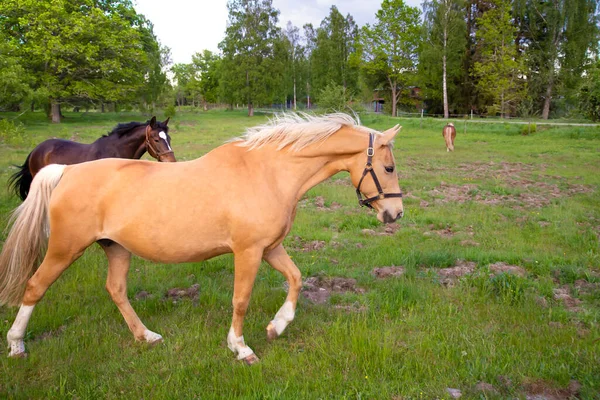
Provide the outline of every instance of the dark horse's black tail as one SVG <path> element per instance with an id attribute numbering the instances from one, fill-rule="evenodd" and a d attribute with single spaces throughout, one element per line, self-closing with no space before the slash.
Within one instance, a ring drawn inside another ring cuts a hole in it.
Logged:
<path id="1" fill-rule="evenodd" d="M 12 175 L 9 179 L 8 183 L 12 190 L 23 200 L 25 200 L 29 192 L 33 177 L 29 168 L 30 153 L 22 166 L 15 166 L 19 168 L 19 171 Z"/>

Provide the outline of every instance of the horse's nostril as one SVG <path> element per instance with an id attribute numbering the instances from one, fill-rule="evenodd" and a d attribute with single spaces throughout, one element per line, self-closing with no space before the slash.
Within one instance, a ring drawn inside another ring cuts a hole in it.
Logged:
<path id="1" fill-rule="evenodd" d="M 397 214 L 396 219 L 402 218 L 404 214 L 404 213 L 405 212 L 401 211 Z"/>

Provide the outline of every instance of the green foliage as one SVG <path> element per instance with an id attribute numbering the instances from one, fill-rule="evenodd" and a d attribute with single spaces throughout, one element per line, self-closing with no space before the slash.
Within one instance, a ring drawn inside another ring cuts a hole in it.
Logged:
<path id="1" fill-rule="evenodd" d="M 596 65 L 591 69 L 586 77 L 585 77 L 579 93 L 579 109 L 585 116 L 595 122 L 600 121 L 600 62 L 596 62 Z"/>
<path id="2" fill-rule="evenodd" d="M 340 13 L 337 7 L 332 5 L 328 16 L 321 22 L 321 26 L 314 31 L 310 32 L 311 26 L 308 40 L 313 41 L 310 61 L 312 88 L 313 92 L 317 93 L 316 100 L 320 101 L 317 95 L 332 82 L 354 92 L 357 88 L 359 63 L 356 57 L 358 34 L 358 28 L 353 17 L 349 14 L 345 17 Z"/>
<path id="3" fill-rule="evenodd" d="M 164 109 L 164 114 L 165 118 L 171 118 L 175 116 L 176 114 L 176 110 L 174 105 L 172 104 L 171 104 Z"/>
<path id="4" fill-rule="evenodd" d="M 372 27 L 368 24 L 363 27 L 360 37 L 361 41 L 361 49 L 364 62 L 362 66 L 364 72 L 368 75 L 374 77 L 378 84 L 386 86 L 391 93 L 392 115 L 396 115 L 396 106 L 399 100 L 401 90 L 406 88 L 409 84 L 414 83 L 417 65 L 417 51 L 420 40 L 420 11 L 415 7 L 407 6 L 403 0 L 384 0 L 376 15 L 377 21 Z"/>
<path id="5" fill-rule="evenodd" d="M 477 33 L 481 48 L 481 60 L 474 63 L 473 73 L 478 79 L 477 87 L 479 94 L 490 100 L 485 111 L 492 116 L 499 114 L 503 117 L 509 115 L 523 95 L 523 84 L 518 77 L 522 68 L 514 44 L 516 29 L 511 21 L 510 4 L 509 0 L 491 0 L 492 8 L 485 13 L 478 19 L 479 29 Z"/>
<path id="6" fill-rule="evenodd" d="M 271 0 L 230 0 L 228 4 L 229 18 L 225 39 L 218 45 L 223 52 L 221 93 L 225 101 L 232 104 L 236 101 L 241 101 L 247 103 L 249 115 L 253 115 L 253 108 L 257 105 L 271 103 L 281 91 L 282 81 L 283 56 L 280 30 L 277 26 L 279 11 L 273 8 Z"/>
<path id="7" fill-rule="evenodd" d="M 0 142 L 8 145 L 25 146 L 29 145 L 30 141 L 27 137 L 25 130 L 24 125 L 18 122 L 14 122 L 7 119 L 0 119 Z"/>
<path id="8" fill-rule="evenodd" d="M 348 104 L 352 101 L 352 96 L 350 92 L 342 86 L 337 84 L 334 82 L 330 82 L 318 95 L 319 100 L 318 105 L 320 110 L 324 112 L 348 112 Z"/>
<path id="9" fill-rule="evenodd" d="M 428 113 L 440 113 L 444 111 L 443 78 L 443 63 L 445 57 L 446 67 L 446 78 L 449 110 L 463 110 L 466 104 L 461 104 L 463 100 L 460 96 L 460 87 L 463 80 L 469 75 L 463 64 L 467 55 L 465 51 L 467 43 L 466 33 L 465 0 L 430 0 L 424 2 L 423 40 L 419 50 L 419 85 L 422 89 L 422 95 L 426 99 Z"/>
<path id="10" fill-rule="evenodd" d="M 51 0 L 47 1 L 27 0 L 7 0 L 0 3 L 0 30 L 16 46 L 15 55 L 19 57 L 22 66 L 34 80 L 33 89 L 43 89 L 53 103 L 94 99 L 103 102 L 132 101 L 148 75 L 149 53 L 156 40 L 151 33 L 151 25 L 146 19 L 136 13 L 130 0 L 119 0 L 97 3 L 72 0 Z"/>

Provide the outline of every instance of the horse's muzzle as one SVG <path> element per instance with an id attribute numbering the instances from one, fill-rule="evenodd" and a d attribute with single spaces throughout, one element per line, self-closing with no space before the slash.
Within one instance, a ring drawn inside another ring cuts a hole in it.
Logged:
<path id="1" fill-rule="evenodd" d="M 174 153 L 169 153 L 159 156 L 158 161 L 161 162 L 176 162 L 176 157 L 175 159 Z"/>
<path id="2" fill-rule="evenodd" d="M 403 211 L 400 211 L 395 217 L 387 211 L 385 211 L 383 215 L 383 222 L 387 224 L 387 223 L 391 223 L 394 222 L 403 216 Z"/>

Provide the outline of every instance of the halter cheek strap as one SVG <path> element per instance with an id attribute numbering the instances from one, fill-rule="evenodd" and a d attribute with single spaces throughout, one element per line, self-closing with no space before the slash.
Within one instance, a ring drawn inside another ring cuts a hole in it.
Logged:
<path id="1" fill-rule="evenodd" d="M 384 193 L 372 165 L 372 161 L 374 154 L 374 149 L 373 145 L 374 141 L 374 133 L 369 133 L 369 145 L 367 151 L 367 162 L 365 168 L 357 186 L 356 190 L 359 206 L 365 206 L 369 208 L 373 208 L 371 204 L 372 202 L 386 198 L 401 198 L 403 193 Z M 371 175 L 377 189 L 378 195 L 368 198 L 363 199 L 360 190 L 361 185 L 367 173 Z"/>
<path id="2" fill-rule="evenodd" d="M 161 152 L 156 150 L 153 146 L 151 141 L 150 139 L 149 132 L 150 131 L 146 130 L 146 149 L 151 156 L 158 160 L 160 156 L 161 157 L 168 154 L 173 154 L 174 152 L 173 150 L 169 150 Z"/>

